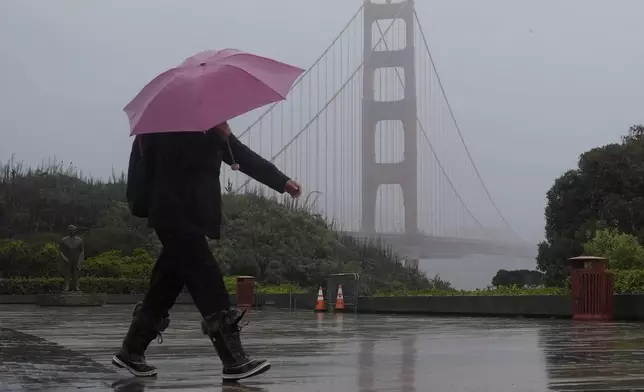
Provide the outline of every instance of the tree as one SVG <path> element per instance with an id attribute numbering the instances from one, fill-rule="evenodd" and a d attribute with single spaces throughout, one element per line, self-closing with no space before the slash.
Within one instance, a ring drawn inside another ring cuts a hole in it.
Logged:
<path id="1" fill-rule="evenodd" d="M 628 143 L 636 140 L 640 140 L 644 138 L 644 126 L 642 125 L 635 125 L 631 127 L 630 127 L 628 132 L 627 135 L 622 137 L 622 142 L 624 143 Z"/>
<path id="2" fill-rule="evenodd" d="M 619 233 L 615 228 L 603 229 L 597 231 L 591 241 L 584 244 L 584 250 L 587 255 L 603 257 L 609 260 L 611 269 L 629 270 L 632 269 L 644 269 L 644 248 L 632 234 Z"/>
<path id="3" fill-rule="evenodd" d="M 570 273 L 570 265 L 566 262 L 569 258 L 581 255 L 583 252 L 583 246 L 579 241 L 562 237 L 558 237 L 550 242 L 544 241 L 538 244 L 537 267 L 538 270 L 544 273 L 544 283 L 549 286 L 563 286 L 566 279 Z"/>
<path id="4" fill-rule="evenodd" d="M 591 240 L 597 230 L 611 227 L 622 233 L 630 234 L 640 241 L 644 240 L 644 126 L 636 125 L 631 127 L 620 143 L 615 143 L 591 149 L 580 156 L 577 169 L 568 171 L 556 180 L 547 194 L 547 206 L 545 210 L 546 224 L 546 241 L 540 244 L 537 260 L 538 269 L 545 273 L 545 282 L 550 285 L 562 285 L 567 275 L 565 260 L 571 257 L 578 256 L 583 252 L 583 244 Z"/>
<path id="5" fill-rule="evenodd" d="M 442 279 L 439 274 L 435 274 L 434 278 L 430 279 L 430 284 L 432 288 L 436 290 L 451 291 L 455 291 L 450 282 L 447 281 Z"/>
<path id="6" fill-rule="evenodd" d="M 543 278 L 544 274 L 538 271 L 525 270 L 513 270 L 509 271 L 502 269 L 497 272 L 497 273 L 492 280 L 492 285 L 497 287 L 500 286 L 512 286 L 533 287 L 543 285 Z"/>

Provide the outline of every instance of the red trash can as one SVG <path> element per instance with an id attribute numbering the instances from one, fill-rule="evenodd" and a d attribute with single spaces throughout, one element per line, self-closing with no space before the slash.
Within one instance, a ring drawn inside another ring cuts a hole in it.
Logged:
<path id="1" fill-rule="evenodd" d="M 252 276 L 237 276 L 236 286 L 237 306 L 239 308 L 249 308 L 253 306 L 255 301 L 254 288 L 255 278 Z"/>
<path id="2" fill-rule="evenodd" d="M 571 285 L 573 300 L 573 320 L 612 320 L 613 316 L 613 274 L 607 271 L 608 260 L 602 257 L 588 256 L 580 256 L 569 259 L 571 266 Z"/>

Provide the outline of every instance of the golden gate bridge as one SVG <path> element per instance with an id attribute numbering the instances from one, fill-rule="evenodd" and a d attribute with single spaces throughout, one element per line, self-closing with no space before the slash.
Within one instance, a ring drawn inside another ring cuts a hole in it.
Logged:
<path id="1" fill-rule="evenodd" d="M 338 229 L 360 238 L 379 238 L 402 254 L 417 258 L 448 258 L 476 254 L 533 258 L 536 252 L 535 246 L 524 241 L 510 225 L 493 199 L 475 164 L 459 127 L 439 75 L 412 0 L 377 3 L 367 0 L 350 19 L 344 28 L 294 85 L 287 100 L 271 105 L 238 137 L 300 182 L 309 191 L 307 207 L 333 222 Z M 231 182 L 238 192 L 264 186 L 226 168 L 222 177 L 224 182 Z"/>

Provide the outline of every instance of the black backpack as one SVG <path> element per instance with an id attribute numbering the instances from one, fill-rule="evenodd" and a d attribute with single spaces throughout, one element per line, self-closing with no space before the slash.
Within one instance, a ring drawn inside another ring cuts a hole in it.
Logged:
<path id="1" fill-rule="evenodd" d="M 137 217 L 147 218 L 149 209 L 150 201 L 151 188 L 148 183 L 149 177 L 149 169 L 146 164 L 142 136 L 139 135 L 134 138 L 130 155 L 128 170 L 126 196 L 131 214 Z"/>

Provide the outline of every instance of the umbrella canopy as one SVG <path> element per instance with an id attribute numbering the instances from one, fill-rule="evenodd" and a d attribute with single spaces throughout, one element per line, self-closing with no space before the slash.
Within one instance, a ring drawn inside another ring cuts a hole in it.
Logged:
<path id="1" fill-rule="evenodd" d="M 218 51 L 212 50 L 201 52 L 185 60 L 182 64 L 159 75 L 147 84 L 131 102 L 124 108 L 130 122 L 131 135 L 166 132 L 193 131 L 204 131 L 240 115 L 265 105 L 285 99 L 287 94 L 295 81 L 305 70 L 267 58 L 233 49 L 225 49 Z"/>

